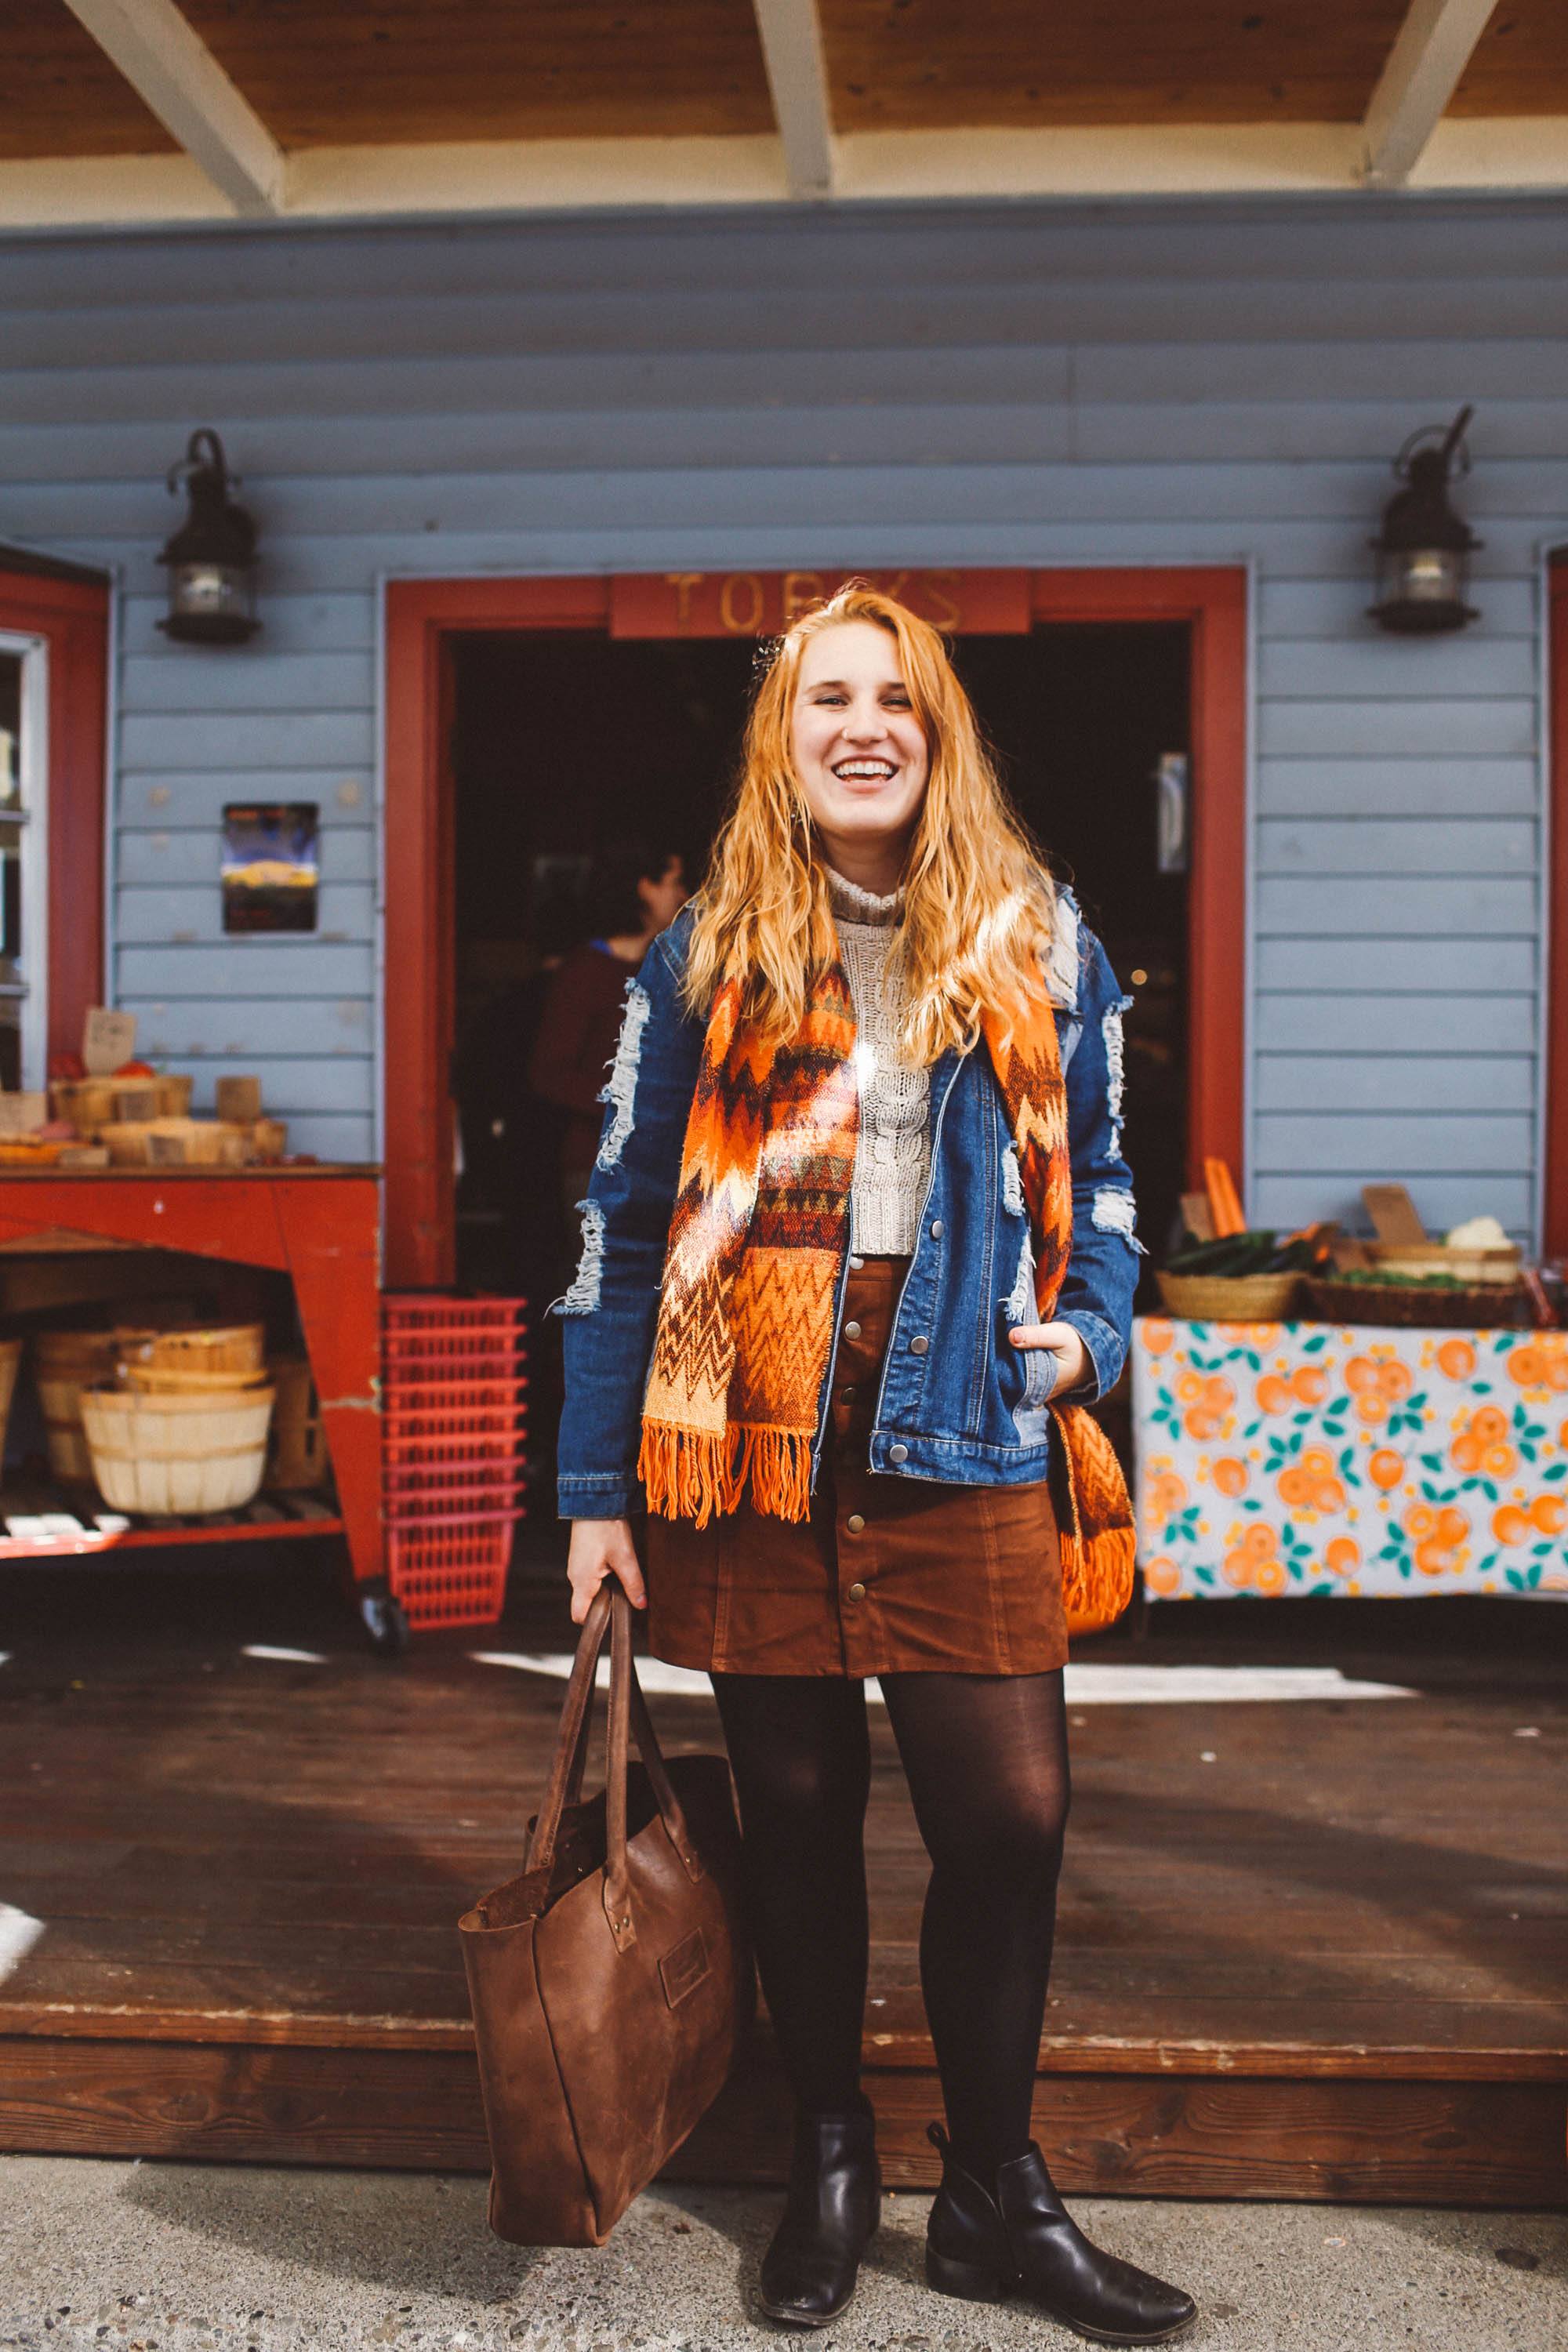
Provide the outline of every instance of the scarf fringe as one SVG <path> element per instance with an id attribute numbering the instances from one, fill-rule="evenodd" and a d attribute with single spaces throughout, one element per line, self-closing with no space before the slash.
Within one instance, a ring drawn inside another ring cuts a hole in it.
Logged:
<path id="1" fill-rule="evenodd" d="M 649 1510 L 669 1518 L 689 1518 L 700 1529 L 715 1513 L 738 1509 L 749 1481 L 755 1510 L 796 1522 L 810 1517 L 811 1434 L 754 1425 L 730 1424 L 721 1432 L 698 1431 L 668 1423 L 644 1420 L 637 1472 L 646 1489 Z"/>
<path id="2" fill-rule="evenodd" d="M 1128 1526 L 1105 1528 L 1089 1538 L 1063 1531 L 1058 1540 L 1068 1636 L 1104 1629 L 1122 1613 L 1131 1596 L 1136 1544 L 1135 1529 Z"/>

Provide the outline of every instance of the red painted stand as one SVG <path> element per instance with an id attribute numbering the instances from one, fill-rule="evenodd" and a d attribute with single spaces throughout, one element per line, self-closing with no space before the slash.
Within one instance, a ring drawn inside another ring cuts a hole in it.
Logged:
<path id="1" fill-rule="evenodd" d="M 74 1247 L 95 1243 L 153 1247 L 279 1270 L 291 1278 L 318 1394 L 355 1586 L 380 1579 L 384 1571 L 380 1499 L 380 1367 L 379 1171 L 364 1167 L 236 1170 L 121 1169 L 75 1174 L 6 1171 L 0 1177 L 0 1251 Z"/>

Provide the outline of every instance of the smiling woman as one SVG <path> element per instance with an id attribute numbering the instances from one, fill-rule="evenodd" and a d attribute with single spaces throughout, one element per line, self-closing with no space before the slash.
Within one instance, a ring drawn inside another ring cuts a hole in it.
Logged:
<path id="1" fill-rule="evenodd" d="M 871 2113 L 858 2083 L 868 1954 L 862 1826 L 868 1794 L 865 1683 L 879 1679 L 933 1868 L 921 1931 L 921 1978 L 952 2138 L 933 2123 L 945 2172 L 928 2236 L 928 2278 L 946 2294 L 994 2301 L 1016 2280 L 1051 2314 L 1109 2341 L 1159 2341 L 1190 2324 L 1190 2297 L 1093 2248 L 1065 2214 L 1029 2130 L 1068 1783 L 1061 1676 L 1068 1623 L 1106 1622 L 1131 1591 L 1131 1512 L 1115 1455 L 1082 1401 L 1114 1381 L 1124 1354 L 1137 1260 L 1108 1018 L 1121 998 L 1107 961 L 1006 803 L 941 636 L 894 600 L 853 583 L 789 628 L 756 690 L 738 784 L 702 888 L 647 950 L 626 1020 L 636 1028 L 588 1192 L 579 1276 L 562 1303 L 566 1391 L 557 1471 L 576 1622 L 610 1575 L 647 1614 L 652 1654 L 712 1675 L 741 1802 L 749 1927 L 798 2116 L 789 2200 L 761 2271 L 762 2308 L 795 2325 L 826 2326 L 847 2308 L 880 2206 Z M 1090 1212 L 1104 1192 L 1126 1200 L 1120 1221 Z"/>

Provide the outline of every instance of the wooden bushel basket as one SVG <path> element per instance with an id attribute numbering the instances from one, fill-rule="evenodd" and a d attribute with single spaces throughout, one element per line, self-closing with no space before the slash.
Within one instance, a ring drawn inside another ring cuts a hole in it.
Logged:
<path id="1" fill-rule="evenodd" d="M 634 1672 L 629 1603 L 615 1579 L 605 1580 L 585 1621 L 562 1715 L 556 1751 L 521 1874 L 481 1898 L 459 1922 L 492 2163 L 489 2226 L 501 2238 L 519 2244 L 596 2245 L 698 2123 L 722 2086 L 754 2015 L 755 1979 L 740 1913 L 740 1845 L 727 1759 L 719 1754 L 663 1759 Z M 580 1796 L 595 1668 L 607 1624 L 612 1632 L 606 1791 L 585 1803 Z M 634 1725 L 643 1769 L 629 1767 L 629 1735 Z"/>
<path id="2" fill-rule="evenodd" d="M 111 1509 L 154 1515 L 202 1514 L 239 1508 L 254 1497 L 260 1486 L 274 1393 L 270 1387 L 206 1394 L 152 1394 L 100 1386 L 83 1389 L 80 1402 L 94 1480 Z"/>
<path id="3" fill-rule="evenodd" d="M 80 1400 L 82 1389 L 112 1375 L 117 1360 L 117 1340 L 112 1330 L 41 1332 L 33 1340 L 34 1381 L 44 1416 L 48 1460 L 53 1475 L 66 1484 L 92 1482 L 91 1459 L 82 1424 Z"/>

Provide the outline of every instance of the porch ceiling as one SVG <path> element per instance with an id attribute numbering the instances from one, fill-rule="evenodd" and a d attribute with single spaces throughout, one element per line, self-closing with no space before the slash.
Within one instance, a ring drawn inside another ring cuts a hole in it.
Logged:
<path id="1" fill-rule="evenodd" d="M 1367 183 L 1460 187 L 1568 185 L 1568 13 L 1558 0 L 9 0 L 0 13 L 0 224 L 220 216 L 232 210 L 305 215 L 656 201 L 701 203 L 816 197 L 1352 189 Z"/>

